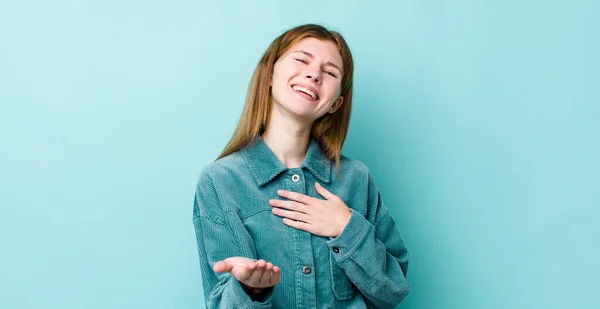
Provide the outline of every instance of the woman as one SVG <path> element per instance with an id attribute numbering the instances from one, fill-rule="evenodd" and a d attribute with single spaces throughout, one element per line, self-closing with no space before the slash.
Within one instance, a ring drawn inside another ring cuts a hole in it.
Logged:
<path id="1" fill-rule="evenodd" d="M 339 154 L 346 136 L 351 112 L 353 69 L 352 55 L 342 36 L 321 26 L 309 24 L 290 29 L 274 40 L 261 59 L 251 80 L 246 103 L 236 131 L 219 158 L 201 171 L 195 196 L 194 217 L 205 299 L 209 308 L 393 308 L 407 295 L 409 288 L 405 278 L 408 264 L 408 252 L 392 218 L 384 204 L 368 168 L 360 162 Z"/>

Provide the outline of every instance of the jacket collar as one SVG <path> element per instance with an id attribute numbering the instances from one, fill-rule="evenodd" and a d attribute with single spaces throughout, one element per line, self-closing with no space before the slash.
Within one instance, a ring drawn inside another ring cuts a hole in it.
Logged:
<path id="1" fill-rule="evenodd" d="M 276 156 L 264 141 L 261 136 L 256 136 L 254 140 L 244 147 L 241 151 L 241 155 L 249 167 L 252 175 L 259 186 L 262 186 L 270 181 L 280 174 L 288 169 Z M 316 140 L 311 137 L 308 147 L 307 153 L 301 167 L 305 167 L 318 179 L 324 183 L 330 183 L 331 167 L 332 162 L 323 154 Z"/>

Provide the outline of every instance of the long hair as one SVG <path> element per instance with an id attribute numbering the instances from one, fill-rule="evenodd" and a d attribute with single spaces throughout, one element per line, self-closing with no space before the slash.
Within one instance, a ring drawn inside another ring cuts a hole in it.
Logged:
<path id="1" fill-rule="evenodd" d="M 351 52 L 346 42 L 340 33 L 329 30 L 320 25 L 312 24 L 306 24 L 289 29 L 274 40 L 264 53 L 257 66 L 250 82 L 243 111 L 237 126 L 230 140 L 220 155 L 217 160 L 241 149 L 251 142 L 257 136 L 262 135 L 269 120 L 272 103 L 270 88 L 270 81 L 272 77 L 275 62 L 293 46 L 301 40 L 310 37 L 333 42 L 337 47 L 342 59 L 344 73 L 341 83 L 341 95 L 344 99 L 343 103 L 337 111 L 331 114 L 327 113 L 315 121 L 311 129 L 311 136 L 317 141 L 322 152 L 331 160 L 335 161 L 339 176 L 341 151 L 347 134 L 351 114 L 353 79 L 353 61 Z"/>

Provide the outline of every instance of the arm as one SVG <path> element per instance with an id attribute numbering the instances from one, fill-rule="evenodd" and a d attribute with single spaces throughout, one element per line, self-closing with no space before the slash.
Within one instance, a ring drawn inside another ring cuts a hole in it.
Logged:
<path id="1" fill-rule="evenodd" d="M 401 302 L 409 292 L 410 288 L 406 280 L 406 276 L 408 264 L 408 252 L 394 221 L 383 202 L 380 194 L 370 174 L 369 173 L 368 205 L 367 218 L 363 217 L 359 212 L 352 210 L 351 218 L 344 230 L 339 236 L 328 241 L 328 245 L 338 266 L 343 269 L 348 277 L 373 306 L 380 308 L 393 308 Z"/>
<path id="2" fill-rule="evenodd" d="M 195 195 L 193 217 L 201 268 L 202 281 L 207 308 L 213 309 L 222 308 L 271 308 L 273 287 L 260 290 L 255 290 L 244 285 L 228 272 L 213 272 L 213 264 L 231 257 L 245 257 L 256 260 L 256 253 L 253 240 L 237 216 L 230 212 L 224 212 L 221 206 L 211 177 L 207 173 L 203 173 L 200 178 Z"/>

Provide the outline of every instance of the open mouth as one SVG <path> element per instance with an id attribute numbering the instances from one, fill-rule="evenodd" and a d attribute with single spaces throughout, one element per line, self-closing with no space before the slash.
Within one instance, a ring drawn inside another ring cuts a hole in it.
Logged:
<path id="1" fill-rule="evenodd" d="M 319 98 L 319 96 L 317 92 L 306 87 L 298 85 L 293 85 L 292 88 L 294 91 L 298 93 L 302 96 L 310 100 L 318 100 Z"/>

